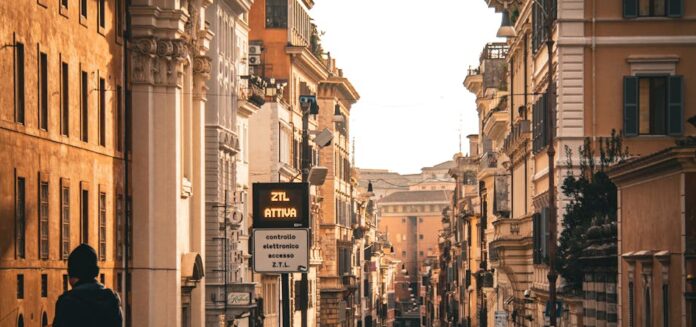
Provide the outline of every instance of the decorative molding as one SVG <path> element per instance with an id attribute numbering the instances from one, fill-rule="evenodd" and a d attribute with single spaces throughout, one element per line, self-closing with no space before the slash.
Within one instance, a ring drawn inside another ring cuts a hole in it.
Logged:
<path id="1" fill-rule="evenodd" d="M 185 40 L 179 39 L 162 39 L 154 37 L 146 37 L 142 38 L 136 38 L 133 42 L 134 45 L 131 52 L 133 65 L 131 73 L 131 81 L 135 84 L 170 85 L 168 86 L 182 85 L 184 64 L 190 60 L 189 55 L 189 47 Z"/>

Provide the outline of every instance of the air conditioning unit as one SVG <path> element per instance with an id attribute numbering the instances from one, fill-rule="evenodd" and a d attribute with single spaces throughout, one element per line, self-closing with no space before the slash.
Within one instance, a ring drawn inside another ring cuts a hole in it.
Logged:
<path id="1" fill-rule="evenodd" d="M 248 60 L 249 65 L 254 66 L 259 65 L 261 64 L 261 60 L 260 55 L 251 55 L 250 53 Z"/>
<path id="2" fill-rule="evenodd" d="M 262 48 L 260 44 L 253 44 L 249 45 L 249 53 L 252 55 L 260 55 L 262 50 Z"/>

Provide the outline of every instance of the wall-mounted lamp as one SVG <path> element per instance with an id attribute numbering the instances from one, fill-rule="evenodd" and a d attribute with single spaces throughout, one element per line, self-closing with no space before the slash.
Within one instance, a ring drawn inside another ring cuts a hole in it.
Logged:
<path id="1" fill-rule="evenodd" d="M 502 15 L 502 20 L 501 25 L 497 32 L 496 36 L 499 37 L 504 37 L 508 38 L 517 36 L 513 26 L 512 25 L 510 17 L 510 14 L 507 8 L 503 10 Z"/>

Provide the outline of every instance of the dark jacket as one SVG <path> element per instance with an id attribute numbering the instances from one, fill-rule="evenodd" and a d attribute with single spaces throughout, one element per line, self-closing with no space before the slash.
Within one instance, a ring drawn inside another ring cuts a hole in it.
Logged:
<path id="1" fill-rule="evenodd" d="M 102 284 L 96 282 L 96 280 L 85 282 L 77 282 L 73 289 L 62 294 L 58 299 L 56 303 L 56 312 L 53 324 L 54 327 L 90 327 L 94 326 L 115 327 L 120 327 L 122 324 L 122 315 L 119 296 L 110 289 L 105 288 Z"/>

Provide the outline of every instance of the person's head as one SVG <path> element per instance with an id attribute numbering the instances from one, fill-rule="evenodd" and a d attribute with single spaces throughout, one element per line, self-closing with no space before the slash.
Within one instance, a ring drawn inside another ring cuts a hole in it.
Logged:
<path id="1" fill-rule="evenodd" d="M 87 244 L 83 243 L 76 247 L 71 253 L 68 258 L 68 272 L 70 284 L 72 285 L 81 280 L 92 280 L 96 278 L 99 272 L 99 268 L 97 264 L 97 255 L 95 250 Z"/>

